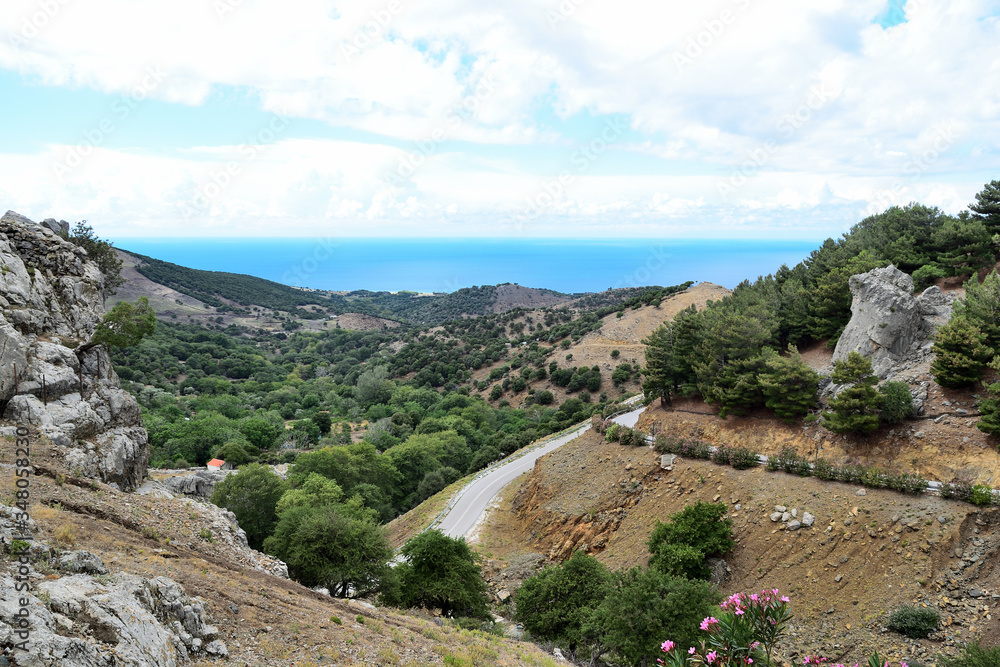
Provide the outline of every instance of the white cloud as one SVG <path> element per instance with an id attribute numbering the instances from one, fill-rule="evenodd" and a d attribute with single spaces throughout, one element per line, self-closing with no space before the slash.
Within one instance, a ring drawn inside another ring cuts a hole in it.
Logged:
<path id="1" fill-rule="evenodd" d="M 982 184 L 981 173 L 1000 169 L 1000 89 L 992 84 L 1000 67 L 1000 24 L 995 0 L 908 1 L 907 22 L 885 30 L 871 22 L 885 9 L 885 0 L 833 0 L 821 5 L 763 0 L 717 0 L 702 3 L 524 0 L 483 2 L 390 0 L 347 3 L 306 0 L 291 5 L 253 0 L 175 0 L 167 4 L 129 1 L 9 0 L 0 19 L 0 65 L 46 84 L 129 94 L 153 68 L 167 73 L 150 95 L 186 105 L 204 105 L 217 86 L 235 86 L 258 95 L 263 108 L 410 142 L 404 150 L 380 143 L 280 138 L 246 166 L 244 172 L 189 220 L 200 228 L 239 224 L 244 231 L 267 227 L 266 220 L 288 220 L 335 221 L 375 220 L 388 227 L 418 220 L 447 229 L 456 215 L 484 221 L 520 210 L 553 178 L 529 150 L 501 159 L 488 157 L 488 145 L 551 145 L 554 155 L 578 141 L 535 123 L 540 111 L 567 118 L 584 113 L 626 115 L 633 131 L 618 146 L 648 164 L 689 161 L 700 175 L 672 176 L 582 173 L 540 214 L 573 226 L 589 216 L 652 216 L 633 225 L 634 230 L 669 229 L 683 217 L 711 216 L 721 225 L 740 226 L 741 211 L 772 210 L 778 227 L 790 216 L 825 210 L 813 224 L 829 224 L 873 202 L 902 203 L 914 198 L 957 211 Z M 0 174 L 9 205 L 56 216 L 58 210 L 78 211 L 139 233 L 164 233 L 163 220 L 174 220 L 178 201 L 193 201 L 212 181 L 212 165 L 240 147 L 206 146 L 168 157 L 150 152 L 100 149 L 60 183 L 51 166 L 72 147 L 53 145 L 34 157 L 0 155 Z M 432 149 L 412 175 L 388 188 L 384 179 L 433 135 Z M 728 194 L 722 184 L 740 182 Z"/>

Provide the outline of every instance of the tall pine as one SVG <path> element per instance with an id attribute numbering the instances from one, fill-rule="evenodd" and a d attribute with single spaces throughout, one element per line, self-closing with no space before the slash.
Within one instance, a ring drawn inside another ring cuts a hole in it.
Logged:
<path id="1" fill-rule="evenodd" d="M 836 395 L 828 401 L 828 406 L 831 410 L 823 413 L 823 427 L 835 433 L 866 433 L 876 430 L 879 424 L 879 395 L 875 387 L 878 381 L 877 377 L 873 375 L 871 361 L 855 351 L 851 351 L 846 359 L 836 361 L 831 377 L 834 383 L 845 387 Z"/>
<path id="2" fill-rule="evenodd" d="M 993 357 L 994 349 L 988 345 L 988 339 L 981 329 L 964 316 L 957 316 L 939 329 L 936 334 L 933 350 L 935 358 L 931 365 L 931 372 L 936 382 L 942 386 L 954 388 L 972 385 L 980 380 L 987 365 Z"/>

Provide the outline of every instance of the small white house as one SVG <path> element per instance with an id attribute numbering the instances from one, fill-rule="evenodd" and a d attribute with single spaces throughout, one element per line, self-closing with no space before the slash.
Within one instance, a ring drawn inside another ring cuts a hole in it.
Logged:
<path id="1" fill-rule="evenodd" d="M 206 466 L 208 470 L 229 470 L 233 469 L 232 464 L 228 463 L 223 460 L 219 459 L 213 459 L 207 463 Z"/>

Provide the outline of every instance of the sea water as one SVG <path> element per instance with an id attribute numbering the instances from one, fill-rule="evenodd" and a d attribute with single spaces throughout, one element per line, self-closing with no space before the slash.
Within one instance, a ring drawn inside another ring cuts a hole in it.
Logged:
<path id="1" fill-rule="evenodd" d="M 305 239 L 301 238 L 199 239 L 116 238 L 116 247 L 187 267 L 251 275 L 289 285 L 332 290 L 348 290 L 450 292 L 466 286 L 511 283 L 569 293 L 602 291 L 609 288 L 678 284 L 686 281 L 711 282 L 731 288 L 740 282 L 776 271 L 783 263 L 792 266 L 807 257 L 820 242 L 796 241 L 637 239 L 598 239 L 576 240 L 550 239 Z"/>

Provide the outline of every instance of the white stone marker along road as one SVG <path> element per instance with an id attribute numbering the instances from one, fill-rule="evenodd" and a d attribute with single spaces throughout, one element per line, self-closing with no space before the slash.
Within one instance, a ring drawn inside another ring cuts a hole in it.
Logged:
<path id="1" fill-rule="evenodd" d="M 537 459 L 565 444 L 591 428 L 589 423 L 562 436 L 543 446 L 505 464 L 499 466 L 483 476 L 473 481 L 461 490 L 447 511 L 433 526 L 447 535 L 454 538 L 466 536 L 480 519 L 491 501 L 504 487 L 520 475 L 531 470 Z M 614 418 L 613 422 L 632 427 L 637 423 L 639 416 L 646 407 L 641 407 L 637 409 Z"/>

